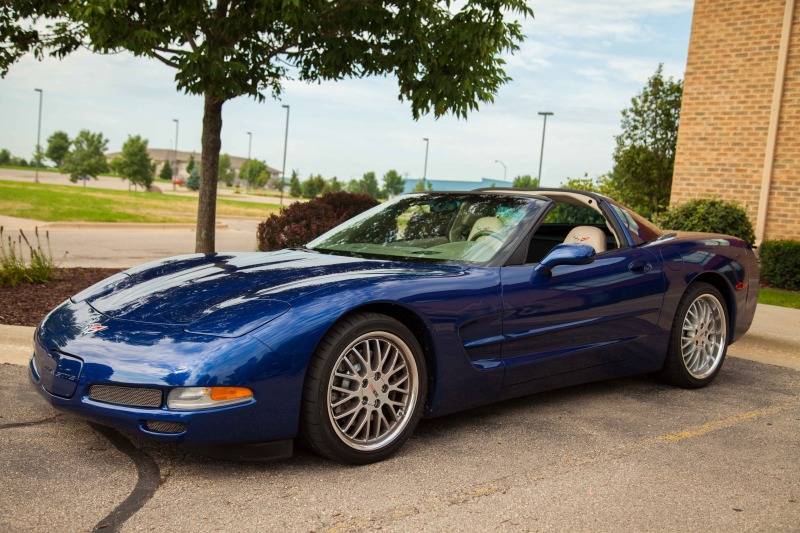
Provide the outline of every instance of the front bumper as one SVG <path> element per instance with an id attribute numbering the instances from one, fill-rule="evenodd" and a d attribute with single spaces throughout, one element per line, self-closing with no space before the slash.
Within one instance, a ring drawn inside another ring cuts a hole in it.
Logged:
<path id="1" fill-rule="evenodd" d="M 258 418 L 258 406 L 255 400 L 242 404 L 195 411 L 171 411 L 163 406 L 156 408 L 140 408 L 113 404 L 92 400 L 89 396 L 89 386 L 79 383 L 71 397 L 60 396 L 45 390 L 33 358 L 29 362 L 29 376 L 33 385 L 43 398 L 57 409 L 75 414 L 101 424 L 135 433 L 164 442 L 176 442 L 202 446 L 220 444 L 257 442 L 263 439 L 263 432 L 254 432 L 251 425 L 254 418 Z M 154 431 L 147 426 L 159 426 L 152 422 L 158 422 L 181 425 L 182 430 L 177 432 Z"/>

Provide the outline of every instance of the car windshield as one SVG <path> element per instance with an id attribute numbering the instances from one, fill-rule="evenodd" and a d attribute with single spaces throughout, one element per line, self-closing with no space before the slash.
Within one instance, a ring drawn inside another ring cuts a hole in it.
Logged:
<path id="1" fill-rule="evenodd" d="M 306 247 L 320 252 L 341 253 L 347 255 L 387 257 L 417 260 L 452 261 L 475 263 L 487 263 L 517 237 L 529 221 L 538 216 L 548 204 L 546 200 L 533 197 L 520 197 L 492 194 L 468 193 L 460 194 L 427 193 L 402 196 L 379 205 L 336 227 L 309 243 Z"/>

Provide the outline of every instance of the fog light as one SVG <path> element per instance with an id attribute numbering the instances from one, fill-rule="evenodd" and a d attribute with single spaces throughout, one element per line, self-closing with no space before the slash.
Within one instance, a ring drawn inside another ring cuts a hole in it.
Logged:
<path id="1" fill-rule="evenodd" d="M 180 410 L 194 410 L 246 402 L 252 399 L 253 395 L 250 389 L 243 387 L 183 387 L 181 388 L 176 388 L 170 391 L 167 400 L 167 405 L 169 409 Z"/>

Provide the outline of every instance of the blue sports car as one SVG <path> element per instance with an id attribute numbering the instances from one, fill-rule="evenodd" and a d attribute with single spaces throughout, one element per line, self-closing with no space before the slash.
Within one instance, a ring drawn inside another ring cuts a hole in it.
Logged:
<path id="1" fill-rule="evenodd" d="M 633 374 L 656 373 L 679 387 L 701 387 L 710 383 L 721 369 L 728 345 L 747 332 L 755 311 L 759 268 L 750 244 L 725 235 L 666 232 L 618 203 L 595 193 L 558 189 L 485 189 L 472 192 L 410 194 L 390 200 L 340 225 L 302 247 L 272 252 L 199 254 L 174 257 L 123 271 L 73 296 L 50 313 L 37 328 L 29 371 L 34 386 L 54 406 L 124 430 L 242 458 L 289 456 L 296 438 L 321 455 L 341 462 L 363 464 L 387 458 L 405 444 L 419 420 L 544 390 Z"/>

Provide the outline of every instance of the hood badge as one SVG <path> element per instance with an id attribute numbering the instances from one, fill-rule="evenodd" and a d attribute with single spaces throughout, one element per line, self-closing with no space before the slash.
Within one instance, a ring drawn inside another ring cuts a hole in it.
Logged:
<path id="1" fill-rule="evenodd" d="M 90 335 L 106 329 L 108 327 L 99 323 L 91 323 L 84 327 L 81 331 L 82 336 Z"/>

